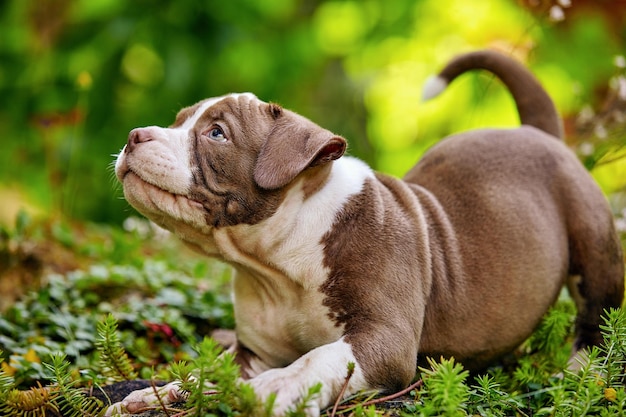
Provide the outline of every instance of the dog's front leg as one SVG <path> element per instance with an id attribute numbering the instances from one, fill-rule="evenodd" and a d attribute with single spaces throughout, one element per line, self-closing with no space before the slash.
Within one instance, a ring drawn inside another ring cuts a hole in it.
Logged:
<path id="1" fill-rule="evenodd" d="M 321 346 L 310 351 L 285 368 L 270 369 L 247 381 L 254 389 L 258 397 L 262 400 L 266 400 L 271 394 L 275 393 L 274 416 L 282 416 L 299 402 L 311 387 L 319 383 L 321 384 L 321 391 L 310 401 L 306 405 L 306 415 L 313 417 L 319 416 L 320 410 L 330 405 L 337 399 L 348 376 L 348 363 L 354 363 L 354 370 L 348 381 L 347 387 L 344 393 L 344 398 L 369 387 L 350 345 L 350 344 L 341 339 L 335 342 Z"/>
<path id="2" fill-rule="evenodd" d="M 368 388 L 359 365 L 352 351 L 352 346 L 341 339 L 336 342 L 321 346 L 307 353 L 285 368 L 270 369 L 245 382 L 250 384 L 261 401 L 267 400 L 272 394 L 276 395 L 273 411 L 274 416 L 283 416 L 289 409 L 293 409 L 314 385 L 321 383 L 321 391 L 306 404 L 306 414 L 311 417 L 319 416 L 320 410 L 332 404 L 339 395 L 348 375 L 348 363 L 354 363 L 354 369 L 344 394 L 346 396 Z M 180 388 L 180 381 L 175 381 L 156 389 L 148 388 L 132 392 L 124 400 L 109 407 L 105 416 L 129 416 L 150 408 L 157 408 L 184 399 L 184 395 Z"/>

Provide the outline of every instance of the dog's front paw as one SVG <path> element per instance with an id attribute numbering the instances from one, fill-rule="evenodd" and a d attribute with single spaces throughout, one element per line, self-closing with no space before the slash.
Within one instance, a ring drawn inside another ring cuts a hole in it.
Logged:
<path id="1" fill-rule="evenodd" d="M 247 381 L 253 388 L 258 398 L 263 401 L 267 401 L 272 394 L 275 394 L 275 399 L 273 404 L 272 415 L 276 417 L 282 417 L 290 410 L 294 410 L 298 404 L 306 399 L 308 391 L 315 383 L 313 382 L 309 384 L 306 379 L 303 380 L 300 374 L 294 374 L 293 370 L 288 367 L 279 369 L 271 369 Z M 309 398 L 305 405 L 303 404 L 306 416 L 311 417 L 318 417 L 320 414 L 320 396 L 317 394 Z"/>
<path id="2" fill-rule="evenodd" d="M 116 416 L 121 417 L 140 413 L 148 409 L 152 409 L 180 401 L 184 399 L 184 395 L 180 388 L 180 382 L 176 381 L 154 389 L 152 387 L 132 392 L 121 401 L 110 406 L 105 413 L 105 417 L 111 417 Z"/>

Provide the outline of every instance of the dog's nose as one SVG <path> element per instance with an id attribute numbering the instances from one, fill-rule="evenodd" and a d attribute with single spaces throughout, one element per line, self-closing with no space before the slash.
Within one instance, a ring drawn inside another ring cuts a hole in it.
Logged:
<path id="1" fill-rule="evenodd" d="M 136 146 L 142 143 L 148 142 L 153 139 L 148 129 L 142 128 L 138 128 L 132 130 L 129 134 L 126 150 L 128 152 L 132 152 Z"/>

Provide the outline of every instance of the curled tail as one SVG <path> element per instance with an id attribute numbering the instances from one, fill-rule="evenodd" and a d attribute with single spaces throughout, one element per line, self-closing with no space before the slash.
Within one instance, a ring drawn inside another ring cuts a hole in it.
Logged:
<path id="1" fill-rule="evenodd" d="M 435 77 L 428 80 L 424 88 L 424 99 L 429 99 L 438 95 L 458 76 L 467 71 L 475 69 L 483 69 L 492 72 L 504 83 L 511 93 L 515 101 L 522 124 L 533 126 L 558 138 L 563 138 L 563 129 L 561 120 L 552 100 L 534 76 L 520 63 L 508 57 L 494 51 L 484 50 L 458 56 L 448 63 L 444 69 Z"/>

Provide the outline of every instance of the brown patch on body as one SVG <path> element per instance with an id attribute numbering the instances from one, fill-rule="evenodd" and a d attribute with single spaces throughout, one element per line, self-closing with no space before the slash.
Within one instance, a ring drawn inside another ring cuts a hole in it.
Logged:
<path id="1" fill-rule="evenodd" d="M 407 385 L 415 374 L 417 351 L 424 311 L 424 302 L 429 284 L 427 262 L 420 262 L 428 250 L 419 231 L 424 229 L 423 224 L 416 229 L 415 224 L 421 217 L 412 204 L 408 187 L 400 185 L 393 191 L 374 180 L 367 180 L 362 192 L 352 197 L 338 216 L 335 224 L 323 239 L 325 250 L 325 264 L 330 270 L 329 279 L 319 289 L 327 296 L 323 304 L 331 310 L 331 318 L 345 327 L 345 340 L 352 345 L 354 354 L 364 372 L 366 378 L 372 386 L 392 390 Z M 382 175 L 379 180 L 387 181 Z"/>

